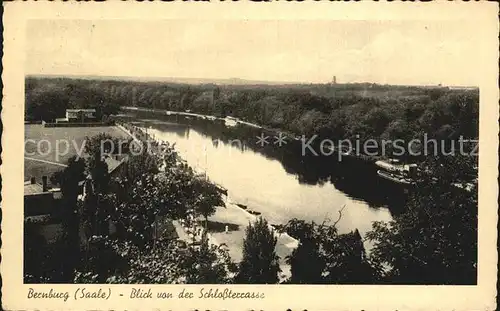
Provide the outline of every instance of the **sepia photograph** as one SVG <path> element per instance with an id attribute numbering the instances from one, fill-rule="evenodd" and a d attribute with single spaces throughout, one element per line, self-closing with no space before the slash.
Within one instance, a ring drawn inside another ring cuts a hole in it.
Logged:
<path id="1" fill-rule="evenodd" d="M 2 138 L 3 148 L 14 153 L 2 166 L 7 225 L 2 223 L 2 241 L 13 227 L 20 231 L 5 246 L 19 248 L 19 254 L 7 260 L 18 262 L 19 294 L 25 302 L 56 302 L 59 308 L 73 300 L 89 301 L 86 308 L 117 308 L 116 300 L 126 309 L 171 300 L 199 302 L 192 310 L 209 307 L 203 303 L 245 303 L 246 311 L 278 299 L 292 311 L 348 305 L 325 303 L 332 297 L 350 299 L 374 291 L 359 308 L 370 309 L 393 289 L 396 306 L 432 306 L 438 296 L 448 297 L 447 308 L 476 295 L 497 259 L 491 223 L 496 219 L 497 159 L 492 149 L 497 147 L 498 92 L 484 87 L 485 69 L 493 52 L 485 35 L 478 35 L 479 13 L 443 19 L 436 14 L 413 19 L 406 8 L 405 18 L 315 17 L 309 13 L 259 17 L 254 9 L 246 18 L 228 9 L 228 18 L 208 8 L 203 17 L 193 15 L 139 18 L 147 10 L 140 11 L 118 18 L 112 13 L 94 15 L 80 7 L 58 17 L 48 13 L 26 19 L 14 32 L 25 36 L 14 81 L 20 85 L 8 94 L 2 117 L 7 135 L 18 133 L 19 139 Z M 20 201 L 21 176 L 24 200 Z M 457 288 L 456 301 L 449 294 Z M 1 274 L 9 273 L 4 263 Z M 21 164 L 21 139 L 24 156 Z"/>

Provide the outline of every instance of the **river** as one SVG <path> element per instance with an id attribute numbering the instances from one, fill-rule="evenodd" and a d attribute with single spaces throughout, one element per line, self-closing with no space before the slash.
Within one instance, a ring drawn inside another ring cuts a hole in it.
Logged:
<path id="1" fill-rule="evenodd" d="M 132 118 L 137 125 L 144 127 L 155 137 L 175 144 L 176 149 L 189 165 L 205 170 L 208 178 L 228 189 L 228 196 L 231 201 L 247 205 L 249 209 L 261 212 L 264 217 L 272 224 L 285 223 L 290 219 L 295 218 L 321 223 L 326 220 L 334 222 L 341 216 L 337 224 L 338 231 L 342 233 L 358 229 L 362 236 L 371 229 L 373 221 L 388 221 L 402 209 L 404 196 L 396 189 L 374 174 L 368 166 L 358 161 L 344 159 L 341 163 L 334 157 L 318 157 L 310 155 L 302 156 L 300 142 L 290 139 L 281 146 L 274 144 L 275 138 L 271 136 L 266 140 L 270 143 L 265 146 L 258 145 L 256 136 L 262 133 L 261 129 L 243 125 L 232 127 L 226 126 L 223 121 L 200 119 L 195 117 L 172 115 L 157 115 L 134 113 Z"/>

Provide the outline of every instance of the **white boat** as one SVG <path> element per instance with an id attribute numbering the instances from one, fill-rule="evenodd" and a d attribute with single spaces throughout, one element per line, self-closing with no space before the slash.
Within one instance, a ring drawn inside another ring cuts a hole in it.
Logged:
<path id="1" fill-rule="evenodd" d="M 399 184 L 406 185 L 412 185 L 415 183 L 410 179 L 406 178 L 398 174 L 396 174 L 381 170 L 378 170 L 377 173 L 379 176 L 383 178 Z"/>
<path id="2" fill-rule="evenodd" d="M 399 160 L 393 159 L 389 159 L 389 161 L 380 160 L 375 162 L 375 165 L 382 169 L 377 171 L 377 173 L 382 178 L 395 182 L 399 184 L 407 185 L 411 185 L 415 184 L 414 180 L 412 179 L 415 175 L 417 168 L 417 164 L 402 164 Z"/>
<path id="3" fill-rule="evenodd" d="M 395 172 L 402 172 L 403 170 L 403 166 L 399 161 L 394 159 L 391 159 L 387 161 L 381 160 L 375 162 L 375 165 L 386 171 Z"/>

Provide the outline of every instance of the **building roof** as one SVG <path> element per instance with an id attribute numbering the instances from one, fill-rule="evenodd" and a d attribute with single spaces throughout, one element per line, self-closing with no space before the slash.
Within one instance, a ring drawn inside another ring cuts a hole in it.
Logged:
<path id="1" fill-rule="evenodd" d="M 47 214 L 43 215 L 27 216 L 24 219 L 25 223 L 40 224 L 46 224 L 50 223 L 52 219 L 51 215 Z"/>
<path id="2" fill-rule="evenodd" d="M 78 111 L 87 112 L 96 112 L 96 109 L 92 109 L 94 108 L 90 109 L 66 109 L 66 112 L 80 112 Z"/>

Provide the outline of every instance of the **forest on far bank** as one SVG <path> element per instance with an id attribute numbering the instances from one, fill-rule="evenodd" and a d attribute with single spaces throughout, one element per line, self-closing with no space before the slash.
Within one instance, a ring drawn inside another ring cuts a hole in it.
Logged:
<path id="1" fill-rule="evenodd" d="M 365 141 L 369 139 L 382 140 L 393 140 L 400 139 L 406 142 L 425 136 L 448 141 L 458 140 L 460 136 L 471 139 L 478 139 L 479 117 L 479 90 L 468 88 L 401 86 L 382 85 L 366 83 L 342 84 L 253 85 L 227 85 L 201 84 L 195 85 L 166 82 L 144 82 L 109 80 L 35 77 L 27 77 L 25 81 L 25 120 L 49 120 L 64 116 L 66 108 L 96 108 L 101 116 L 118 113 L 120 106 L 131 106 L 178 111 L 188 111 L 219 116 L 233 116 L 243 120 L 309 137 L 315 135 L 335 140 L 346 139 Z"/>

